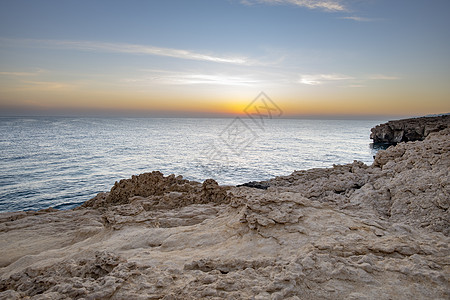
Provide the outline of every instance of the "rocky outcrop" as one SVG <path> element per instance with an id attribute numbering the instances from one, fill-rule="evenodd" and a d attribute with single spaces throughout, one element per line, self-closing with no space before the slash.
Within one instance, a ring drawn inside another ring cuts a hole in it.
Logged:
<path id="1" fill-rule="evenodd" d="M 371 133 L 370 137 L 375 144 L 396 144 L 401 142 L 418 141 L 425 139 L 430 133 L 450 128 L 450 115 L 447 114 L 442 116 L 414 118 L 392 121 L 379 125 L 371 129 Z"/>
<path id="2" fill-rule="evenodd" d="M 95 197 L 85 202 L 80 208 L 104 208 L 110 206 L 115 206 L 133 203 L 141 205 L 148 210 L 155 208 L 175 208 L 197 203 L 226 203 L 227 200 L 226 187 L 220 187 L 214 179 L 207 179 L 203 184 L 193 181 L 186 180 L 181 176 L 170 175 L 165 177 L 160 171 L 154 171 L 150 173 L 145 173 L 138 175 L 133 175 L 131 179 L 124 179 L 116 182 L 109 192 L 105 193 L 100 193 Z"/>
<path id="3" fill-rule="evenodd" d="M 347 165 L 337 165 L 330 169 L 315 169 L 295 172 L 289 176 L 272 179 L 269 184 L 279 190 L 294 192 L 308 198 L 341 208 L 374 211 L 379 219 L 395 223 L 407 224 L 416 228 L 425 228 L 442 233 L 446 236 L 450 236 L 450 222 L 448 210 L 450 206 L 450 183 L 449 179 L 450 155 L 450 128 L 430 134 L 426 141 L 420 142 L 401 143 L 396 146 L 377 153 L 373 165 L 369 167 L 360 162 Z"/>
<path id="4" fill-rule="evenodd" d="M 424 141 L 403 143 L 378 153 L 372 166 L 357 162 L 326 169 L 299 171 L 264 182 L 267 190 L 252 186 L 222 187 L 210 178 L 202 184 L 171 175 L 166 177 L 158 172 L 144 174 L 116 183 L 109 193 L 102 193 L 76 210 L 4 213 L 0 215 L 0 299 L 299 299 L 449 299 L 450 271 L 450 179 L 450 128 L 429 134 Z"/>

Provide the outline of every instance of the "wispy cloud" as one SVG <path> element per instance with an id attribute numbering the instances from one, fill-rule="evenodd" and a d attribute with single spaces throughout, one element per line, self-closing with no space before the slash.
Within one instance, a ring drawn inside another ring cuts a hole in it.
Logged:
<path id="1" fill-rule="evenodd" d="M 199 84 L 208 85 L 218 85 L 241 86 L 248 86 L 259 83 L 261 80 L 256 79 L 251 75 L 245 75 L 215 74 L 198 73 L 180 72 L 176 72 L 160 70 L 146 70 L 148 74 L 140 77 L 124 79 L 123 82 L 130 83 L 142 86 L 143 85 L 161 84 L 174 85 L 195 85 Z"/>
<path id="2" fill-rule="evenodd" d="M 20 88 L 27 90 L 25 89 L 40 91 L 59 91 L 57 90 L 64 91 L 76 89 L 77 85 L 70 83 L 54 81 L 23 81 L 24 85 Z"/>
<path id="3" fill-rule="evenodd" d="M 353 77 L 341 74 L 308 74 L 306 75 L 301 75 L 300 78 L 299 82 L 303 84 L 310 85 L 318 85 L 323 84 L 327 82 L 334 81 L 339 81 L 355 79 Z"/>
<path id="4" fill-rule="evenodd" d="M 344 17 L 341 17 L 338 19 L 351 20 L 359 22 L 372 22 L 377 20 L 375 19 L 368 18 L 356 16 L 348 16 Z"/>
<path id="5" fill-rule="evenodd" d="M 340 82 L 344 81 L 347 87 L 357 88 L 366 86 L 362 83 L 367 83 L 372 80 L 400 80 L 401 78 L 397 76 L 388 75 L 382 74 L 376 74 L 368 75 L 361 77 L 355 77 L 347 75 L 336 73 L 324 73 L 320 74 L 304 74 L 300 75 L 299 83 L 307 85 L 319 85 L 334 82 Z"/>
<path id="6" fill-rule="evenodd" d="M 397 80 L 401 79 L 400 77 L 388 75 L 380 74 L 375 74 L 370 76 L 369 75 L 369 79 L 374 80 Z"/>
<path id="7" fill-rule="evenodd" d="M 21 77 L 33 76 L 36 76 L 44 72 L 45 71 L 40 69 L 38 70 L 33 72 L 29 72 L 11 71 L 2 71 L 1 70 L 0 75 L 8 76 Z"/>
<path id="8" fill-rule="evenodd" d="M 328 11 L 347 11 L 347 9 L 341 1 L 337 0 L 241 0 L 241 3 L 249 5 L 260 3 L 264 4 L 281 5 L 293 5 L 301 7 L 312 9 L 318 9 Z"/>
<path id="9" fill-rule="evenodd" d="M 52 40 L 24 39 L 0 39 L 3 45 L 12 45 L 16 44 L 29 47 L 65 49 L 100 52 L 122 53 L 144 55 L 151 55 L 169 57 L 181 59 L 204 61 L 229 64 L 244 65 L 248 65 L 257 64 L 257 62 L 253 61 L 246 57 L 219 55 L 192 51 L 183 49 L 167 48 L 145 45 L 121 43 L 110 43 L 91 41 Z"/>

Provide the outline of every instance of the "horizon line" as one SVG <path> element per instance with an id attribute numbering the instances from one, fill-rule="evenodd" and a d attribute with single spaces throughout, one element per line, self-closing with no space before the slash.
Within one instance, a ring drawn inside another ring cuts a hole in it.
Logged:
<path id="1" fill-rule="evenodd" d="M 232 119 L 236 118 L 247 119 L 251 119 L 249 116 L 240 114 L 210 114 L 164 114 L 128 113 L 102 113 L 80 114 L 67 113 L 53 114 L 48 114 L 44 113 L 40 114 L 4 114 L 0 113 L 0 118 L 4 119 L 9 118 L 131 118 L 166 119 Z M 406 119 L 415 118 L 437 116 L 449 114 L 447 113 L 440 113 L 442 114 L 409 115 L 367 114 L 320 114 L 288 115 L 277 117 L 265 118 L 265 120 L 273 119 L 290 120 L 302 120 L 300 119 L 309 120 L 372 120 L 377 121 Z"/>
<path id="2" fill-rule="evenodd" d="M 119 117 L 130 118 L 223 118 L 250 118 L 243 112 L 235 112 L 206 111 L 160 110 L 139 110 L 131 109 L 127 110 L 119 109 L 93 109 L 79 108 L 75 109 L 63 108 L 42 108 L 34 107 L 0 106 L 0 117 L 4 118 L 37 117 L 71 117 L 75 118 L 92 117 L 121 118 Z M 285 113 L 281 116 L 266 118 L 264 119 L 314 119 L 331 120 L 335 119 L 342 120 L 378 120 L 414 118 L 428 116 L 436 116 L 450 114 L 450 112 L 427 112 L 419 114 L 397 113 L 363 113 Z"/>

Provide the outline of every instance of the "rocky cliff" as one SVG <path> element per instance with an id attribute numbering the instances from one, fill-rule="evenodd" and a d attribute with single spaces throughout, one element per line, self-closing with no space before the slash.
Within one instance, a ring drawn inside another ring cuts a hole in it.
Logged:
<path id="1" fill-rule="evenodd" d="M 0 299 L 274 299 L 450 299 L 450 229 L 449 225 L 450 187 L 450 128 L 428 134 L 426 140 L 400 144 L 378 153 L 372 166 L 357 162 L 332 168 L 297 171 L 288 176 L 274 178 L 264 185 L 265 189 L 250 187 L 221 187 L 212 179 L 202 184 L 171 175 L 166 177 L 158 172 L 147 173 L 116 183 L 109 193 L 102 193 L 76 210 L 0 213 Z"/>
<path id="2" fill-rule="evenodd" d="M 450 127 L 450 115 L 443 115 L 443 116 L 415 118 L 391 121 L 377 126 L 371 129 L 371 133 L 370 137 L 376 145 L 380 143 L 385 144 L 395 144 L 403 142 L 422 140 L 427 137 L 430 133 L 439 131 Z"/>

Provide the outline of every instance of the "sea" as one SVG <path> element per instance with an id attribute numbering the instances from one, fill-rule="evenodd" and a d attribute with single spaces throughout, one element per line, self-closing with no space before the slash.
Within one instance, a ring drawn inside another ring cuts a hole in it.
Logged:
<path id="1" fill-rule="evenodd" d="M 109 191 L 115 182 L 133 175 L 157 170 L 166 175 L 177 174 L 187 179 L 201 182 L 211 177 L 223 185 L 236 185 L 251 181 L 259 181 L 290 174 L 294 171 L 314 168 L 331 167 L 335 164 L 345 164 L 358 160 L 370 165 L 377 150 L 371 147 L 370 128 L 387 120 L 335 120 L 228 118 L 137 118 L 13 117 L 1 117 L 0 125 L 0 212 L 41 209 L 51 207 L 58 209 L 69 209 L 80 205 L 100 192 Z"/>

